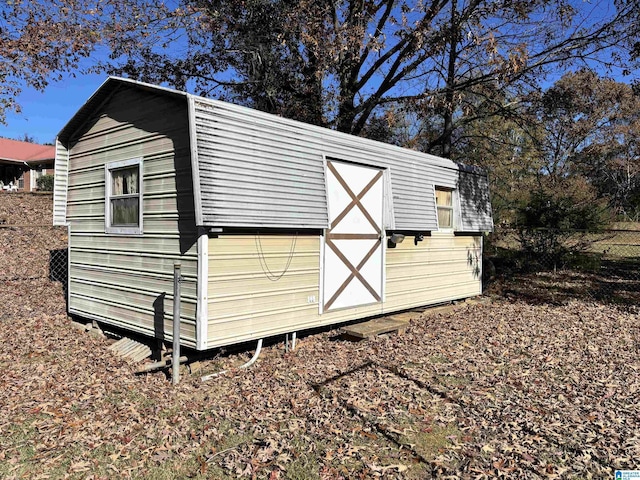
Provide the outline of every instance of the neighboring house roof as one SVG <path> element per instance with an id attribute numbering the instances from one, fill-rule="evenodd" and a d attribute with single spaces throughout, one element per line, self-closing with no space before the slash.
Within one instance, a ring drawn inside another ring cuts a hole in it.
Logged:
<path id="1" fill-rule="evenodd" d="M 53 161 L 55 157 L 55 147 L 51 145 L 43 145 L 4 138 L 0 138 L 0 160 L 15 162 L 22 164 L 25 162 L 38 162 Z"/>

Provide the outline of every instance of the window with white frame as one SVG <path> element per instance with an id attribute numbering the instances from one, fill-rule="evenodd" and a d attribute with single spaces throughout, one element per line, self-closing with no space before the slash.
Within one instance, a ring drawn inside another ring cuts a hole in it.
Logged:
<path id="1" fill-rule="evenodd" d="M 105 185 L 106 189 L 105 210 L 105 229 L 107 233 L 122 234 L 142 234 L 142 158 L 110 163 L 105 166 Z"/>
<path id="2" fill-rule="evenodd" d="M 453 190 L 441 187 L 435 187 L 436 205 L 439 229 L 454 229 L 454 199 Z"/>

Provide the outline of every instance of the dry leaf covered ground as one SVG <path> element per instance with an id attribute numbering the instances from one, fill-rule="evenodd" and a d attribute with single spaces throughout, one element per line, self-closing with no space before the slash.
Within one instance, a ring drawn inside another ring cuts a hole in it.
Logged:
<path id="1" fill-rule="evenodd" d="M 180 385 L 172 387 L 163 373 L 135 377 L 132 366 L 112 356 L 106 349 L 109 342 L 74 330 L 66 316 L 61 285 L 42 279 L 2 281 L 0 301 L 0 478 L 265 478 L 269 479 L 350 478 L 612 478 L 614 469 L 640 468 L 640 314 L 636 305 L 620 307 L 578 299 L 548 302 L 495 298 L 491 304 L 466 305 L 451 313 L 428 315 L 412 323 L 405 333 L 354 344 L 340 339 L 334 330 L 301 337 L 296 352 L 285 354 L 281 343 L 268 346 L 255 366 L 202 384 L 198 375 L 244 362 L 252 352 L 217 357 L 199 364 L 205 371 L 185 375 Z"/>

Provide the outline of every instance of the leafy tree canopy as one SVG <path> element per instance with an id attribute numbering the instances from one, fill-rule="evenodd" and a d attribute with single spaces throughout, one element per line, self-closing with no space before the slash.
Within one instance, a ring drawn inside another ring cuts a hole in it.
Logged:
<path id="1" fill-rule="evenodd" d="M 538 85 L 549 71 L 579 63 L 626 67 L 635 29 L 633 0 L 582 2 L 567 0 L 428 0 L 245 0 L 239 3 L 220 0 L 177 0 L 168 3 L 139 5 L 125 9 L 114 22 L 120 34 L 111 38 L 112 58 L 109 70 L 151 82 L 165 82 L 180 87 L 191 85 L 199 94 L 214 95 L 267 111 L 356 134 L 364 132 L 372 119 L 379 118 L 389 106 L 429 120 L 432 126 L 419 148 L 449 156 L 457 128 L 478 116 L 477 105 L 484 104 L 482 115 L 499 113 L 503 108 L 501 92 L 520 93 Z"/>
<path id="2" fill-rule="evenodd" d="M 111 2 L 98 0 L 6 0 L 0 7 L 0 123 L 5 122 L 5 112 L 10 109 L 19 111 L 20 107 L 15 99 L 24 86 L 33 87 L 42 91 L 51 80 L 59 79 L 63 73 L 76 71 L 81 64 L 92 52 L 97 44 L 103 39 L 106 25 L 100 13 L 104 4 Z"/>

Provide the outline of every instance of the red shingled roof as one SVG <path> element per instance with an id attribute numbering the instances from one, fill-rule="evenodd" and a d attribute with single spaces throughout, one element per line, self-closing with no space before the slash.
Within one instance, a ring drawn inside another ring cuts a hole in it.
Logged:
<path id="1" fill-rule="evenodd" d="M 20 141 L 2 138 L 0 138 L 0 159 L 5 160 L 11 160 L 23 162 L 51 160 L 55 158 L 55 147 Z"/>

